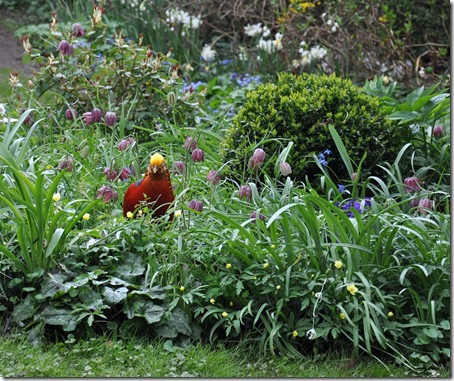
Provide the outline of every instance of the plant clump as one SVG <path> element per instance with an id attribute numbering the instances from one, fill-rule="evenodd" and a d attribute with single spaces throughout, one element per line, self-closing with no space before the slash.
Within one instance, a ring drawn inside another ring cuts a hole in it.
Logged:
<path id="1" fill-rule="evenodd" d="M 314 154 L 318 157 L 319 165 L 326 166 L 330 173 L 339 179 L 347 179 L 351 177 L 335 148 L 335 144 L 329 130 L 329 125 L 333 125 L 344 143 L 348 154 L 354 163 L 359 164 L 364 154 L 367 154 L 362 166 L 361 174 L 368 175 L 377 172 L 376 164 L 381 160 L 394 158 L 404 143 L 404 129 L 388 119 L 379 107 L 379 100 L 366 94 L 349 80 L 332 75 L 317 76 L 312 74 L 295 75 L 287 73 L 279 73 L 277 83 L 268 83 L 247 94 L 247 99 L 243 107 L 233 121 L 224 143 L 223 152 L 224 160 L 229 163 L 233 177 L 241 176 L 243 168 L 247 168 L 246 158 L 238 157 L 237 152 L 246 152 L 258 146 L 271 154 L 279 152 L 288 141 L 294 142 L 293 151 L 288 159 L 294 178 L 304 181 L 306 174 L 310 180 L 319 172 Z M 270 162 L 262 169 L 268 173 L 272 173 L 274 163 Z"/>

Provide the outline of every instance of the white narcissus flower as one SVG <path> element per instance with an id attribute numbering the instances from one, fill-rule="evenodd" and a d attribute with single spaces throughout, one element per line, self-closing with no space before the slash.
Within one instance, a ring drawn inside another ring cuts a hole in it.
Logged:
<path id="1" fill-rule="evenodd" d="M 251 25 L 249 24 L 244 27 L 245 34 L 251 37 L 261 34 L 263 29 L 262 28 L 261 23 Z"/>
<path id="2" fill-rule="evenodd" d="M 202 59 L 207 62 L 209 62 L 213 61 L 217 53 L 216 52 L 212 47 L 207 44 L 206 43 L 202 50 L 201 55 Z"/>

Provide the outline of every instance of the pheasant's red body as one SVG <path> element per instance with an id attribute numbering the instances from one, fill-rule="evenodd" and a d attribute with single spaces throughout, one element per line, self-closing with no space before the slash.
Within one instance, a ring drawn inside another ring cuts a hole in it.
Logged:
<path id="1" fill-rule="evenodd" d="M 152 213 L 152 217 L 160 217 L 166 214 L 167 210 L 171 205 L 175 198 L 170 178 L 170 174 L 163 158 L 160 154 L 154 154 L 151 159 L 144 178 L 130 185 L 124 196 L 123 211 L 124 216 L 127 217 L 128 212 L 132 212 L 135 218 L 138 210 L 147 206 Z M 173 212 L 170 216 L 171 220 L 173 217 Z"/>

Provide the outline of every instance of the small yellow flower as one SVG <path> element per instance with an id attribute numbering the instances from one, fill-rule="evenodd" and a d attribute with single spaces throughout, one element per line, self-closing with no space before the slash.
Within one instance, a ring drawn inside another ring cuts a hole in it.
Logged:
<path id="1" fill-rule="evenodd" d="M 60 193 L 56 192 L 58 193 L 54 193 L 52 199 L 54 200 L 52 201 L 58 202 L 61 198 L 61 197 Z"/>
<path id="2" fill-rule="evenodd" d="M 47 164 L 46 169 L 51 169 L 52 168 L 49 164 L 48 166 Z"/>
<path id="3" fill-rule="evenodd" d="M 182 287 L 181 285 L 180 290 L 182 293 L 185 289 L 185 287 L 183 286 Z"/>
<path id="4" fill-rule="evenodd" d="M 347 316 L 343 313 L 342 313 L 339 315 L 341 319 L 345 319 L 346 317 Z"/>
<path id="5" fill-rule="evenodd" d="M 143 215 L 143 211 L 141 210 L 139 210 L 138 213 L 139 215 Z"/>
<path id="6" fill-rule="evenodd" d="M 222 314 L 222 315 L 225 319 L 228 315 L 228 313 L 224 311 Z"/>
<path id="7" fill-rule="evenodd" d="M 127 218 L 131 219 L 132 217 L 133 219 L 133 213 L 129 211 L 127 213 Z"/>
<path id="8" fill-rule="evenodd" d="M 338 260 L 339 261 L 335 261 L 334 263 L 334 265 L 337 269 L 341 269 L 343 267 L 343 263 L 342 262 Z"/>
<path id="9" fill-rule="evenodd" d="M 229 269 L 233 266 L 229 263 L 227 263 L 226 266 L 227 269 Z"/>
<path id="10" fill-rule="evenodd" d="M 387 315 L 387 316 L 391 318 L 391 317 L 395 316 L 394 315 L 392 311 L 389 311 Z"/>
<path id="11" fill-rule="evenodd" d="M 178 218 L 179 217 L 181 217 L 182 213 L 182 211 L 180 210 L 178 210 L 174 212 L 174 216 Z"/>
<path id="12" fill-rule="evenodd" d="M 88 221 L 90 218 L 90 214 L 89 213 L 85 213 L 83 216 L 83 220 Z"/>
<path id="13" fill-rule="evenodd" d="M 276 288 L 278 290 L 282 287 L 279 285 L 277 285 Z"/>
<path id="14" fill-rule="evenodd" d="M 355 295 L 355 294 L 358 290 L 358 288 L 353 284 L 351 284 L 347 286 L 347 290 L 352 294 L 350 295 Z"/>
<path id="15" fill-rule="evenodd" d="M 380 16 L 378 19 L 379 21 L 383 23 L 387 23 L 388 21 L 387 17 L 385 16 Z"/>
<path id="16" fill-rule="evenodd" d="M 297 337 L 298 336 L 298 332 L 296 329 L 295 331 L 293 331 L 292 335 L 294 336 L 292 337 Z"/>
<path id="17" fill-rule="evenodd" d="M 231 306 L 233 306 L 233 302 L 231 300 L 229 304 Z"/>
<path id="18" fill-rule="evenodd" d="M 270 267 L 269 266 L 269 263 L 267 262 L 265 263 L 264 263 L 263 267 L 266 268 Z"/>
<path id="19" fill-rule="evenodd" d="M 274 249 L 275 247 L 275 245 L 273 243 L 271 246 L 271 249 Z"/>
<path id="20" fill-rule="evenodd" d="M 215 299 L 211 298 L 213 299 L 210 299 L 210 303 L 214 305 L 215 303 Z"/>

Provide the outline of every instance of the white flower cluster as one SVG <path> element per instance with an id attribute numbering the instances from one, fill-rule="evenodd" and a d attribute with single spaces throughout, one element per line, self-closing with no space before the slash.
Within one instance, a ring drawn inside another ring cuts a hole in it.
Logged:
<path id="1" fill-rule="evenodd" d="M 217 53 L 216 52 L 212 47 L 207 44 L 206 43 L 201 52 L 201 56 L 204 61 L 209 62 L 213 61 L 215 58 Z"/>
<path id="2" fill-rule="evenodd" d="M 270 29 L 266 26 L 262 26 L 262 23 L 258 23 L 251 25 L 249 24 L 244 27 L 245 34 L 251 37 L 260 36 L 257 46 L 258 48 L 267 52 L 268 53 L 272 53 L 278 50 L 282 50 L 282 43 L 283 33 L 276 33 L 274 39 L 267 39 L 271 34 Z"/>
<path id="3" fill-rule="evenodd" d="M 191 15 L 187 12 L 174 7 L 173 9 L 169 9 L 165 11 L 167 17 L 166 22 L 172 25 L 181 24 L 185 27 L 191 29 L 198 29 L 202 22 L 201 16 L 195 16 Z"/>
<path id="4" fill-rule="evenodd" d="M 339 24 L 331 19 L 328 19 L 326 22 L 326 24 L 329 28 L 330 26 L 330 32 L 333 33 L 337 32 L 337 31 L 339 28 Z M 324 19 L 326 17 L 326 13 L 323 13 L 321 17 Z"/>
<path id="5" fill-rule="evenodd" d="M 140 11 L 144 11 L 146 9 L 145 2 L 146 1 L 142 1 L 139 5 L 139 0 L 131 0 L 125 1 L 127 0 L 121 0 L 121 4 L 130 6 L 132 8 L 136 8 L 138 7 Z"/>
<path id="6" fill-rule="evenodd" d="M 296 68 L 303 66 L 303 67 L 311 64 L 312 61 L 322 60 L 327 54 L 327 50 L 322 47 L 318 46 L 314 46 L 308 50 L 306 49 L 307 45 L 303 40 L 300 44 L 301 48 L 299 50 L 300 55 L 301 55 L 300 59 L 293 60 L 292 65 Z"/>

